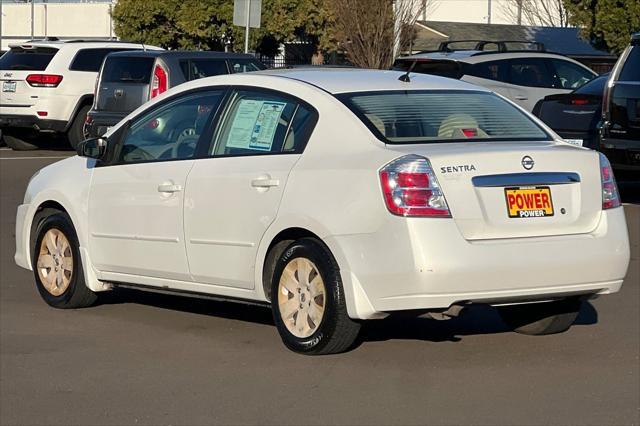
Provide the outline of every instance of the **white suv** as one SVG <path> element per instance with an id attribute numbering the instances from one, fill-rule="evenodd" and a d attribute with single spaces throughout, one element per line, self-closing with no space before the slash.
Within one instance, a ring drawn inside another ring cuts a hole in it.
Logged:
<path id="1" fill-rule="evenodd" d="M 457 42 L 452 41 L 441 44 L 440 51 L 417 54 L 397 59 L 393 69 L 405 71 L 410 69 L 416 73 L 430 74 L 459 79 L 485 87 L 510 99 L 528 111 L 532 111 L 537 101 L 549 95 L 569 93 L 597 76 L 595 72 L 579 62 L 562 55 L 544 52 L 544 46 L 538 43 L 518 42 L 476 42 L 470 49 L 456 50 L 451 47 L 455 43 L 469 43 L 464 41 Z M 537 50 L 509 50 L 508 45 L 520 45 L 533 44 Z M 487 50 L 488 46 L 494 46 L 498 50 Z"/>
<path id="2" fill-rule="evenodd" d="M 74 148 L 83 138 L 82 127 L 87 113 L 92 105 L 97 74 L 105 56 L 109 53 L 124 50 L 149 48 L 141 44 L 112 41 L 95 41 L 44 39 L 11 46 L 9 51 L 0 57 L 0 129 L 6 143 L 15 150 L 36 149 L 35 138 L 39 132 L 66 133 L 70 143 Z"/>

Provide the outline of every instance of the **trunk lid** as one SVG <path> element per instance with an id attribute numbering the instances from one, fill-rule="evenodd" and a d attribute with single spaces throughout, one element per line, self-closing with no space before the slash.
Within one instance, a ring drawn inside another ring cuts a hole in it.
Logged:
<path id="1" fill-rule="evenodd" d="M 463 143 L 416 145 L 389 148 L 400 153 L 421 155 L 429 159 L 436 175 L 450 209 L 452 216 L 464 238 L 468 240 L 480 240 L 578 234 L 591 232 L 597 225 L 601 215 L 602 197 L 598 156 L 594 151 L 578 148 L 559 142 L 488 142 L 484 143 Z M 553 213 L 547 209 L 545 218 L 537 216 L 511 217 L 508 205 L 508 195 L 516 196 L 525 211 L 527 206 L 536 211 L 545 210 L 543 194 L 536 197 L 536 193 L 547 193 Z"/>
<path id="2" fill-rule="evenodd" d="M 106 58 L 99 80 L 94 109 L 98 111 L 128 113 L 134 110 L 148 100 L 151 76 L 155 57 L 137 57 L 115 56 Z"/>

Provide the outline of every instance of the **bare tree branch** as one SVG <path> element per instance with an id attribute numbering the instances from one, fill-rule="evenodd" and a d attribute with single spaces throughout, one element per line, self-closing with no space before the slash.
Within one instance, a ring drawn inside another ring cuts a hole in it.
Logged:
<path id="1" fill-rule="evenodd" d="M 500 3 L 501 10 L 507 19 L 514 23 L 519 23 L 519 16 L 521 16 L 521 24 L 526 25 L 555 27 L 566 27 L 569 25 L 568 20 L 568 13 L 563 4 L 563 0 L 506 0 Z"/>

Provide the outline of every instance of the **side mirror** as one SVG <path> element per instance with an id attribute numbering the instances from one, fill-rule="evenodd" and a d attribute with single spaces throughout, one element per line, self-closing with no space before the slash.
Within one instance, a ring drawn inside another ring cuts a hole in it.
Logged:
<path id="1" fill-rule="evenodd" d="M 77 146 L 77 152 L 79 156 L 91 158 L 99 160 L 103 158 L 106 152 L 107 144 L 107 138 L 92 138 L 79 143 Z"/>

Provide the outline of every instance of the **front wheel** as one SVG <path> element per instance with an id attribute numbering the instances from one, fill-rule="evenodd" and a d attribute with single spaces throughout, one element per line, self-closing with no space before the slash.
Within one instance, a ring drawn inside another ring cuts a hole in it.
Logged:
<path id="1" fill-rule="evenodd" d="M 43 219 L 38 227 L 38 231 L 33 258 L 33 267 L 37 288 L 44 301 L 52 307 L 68 309 L 86 307 L 91 305 L 97 300 L 97 295 L 86 287 L 77 236 L 69 217 L 63 213 L 55 213 Z"/>
<path id="2" fill-rule="evenodd" d="M 334 258 L 326 247 L 318 240 L 311 238 L 304 238 L 294 242 L 287 247 L 277 261 L 272 282 L 272 310 L 275 323 L 285 345 L 293 351 L 312 355 L 329 354 L 343 352 L 352 346 L 359 332 L 360 324 L 348 317 L 340 272 Z"/>
<path id="3" fill-rule="evenodd" d="M 498 311 L 502 319 L 510 328 L 519 333 L 530 335 L 545 335 L 559 333 L 563 332 L 569 329 L 576 319 L 579 313 L 582 302 L 580 298 L 576 297 L 561 300 L 546 302 L 504 306 L 498 307 Z"/>

